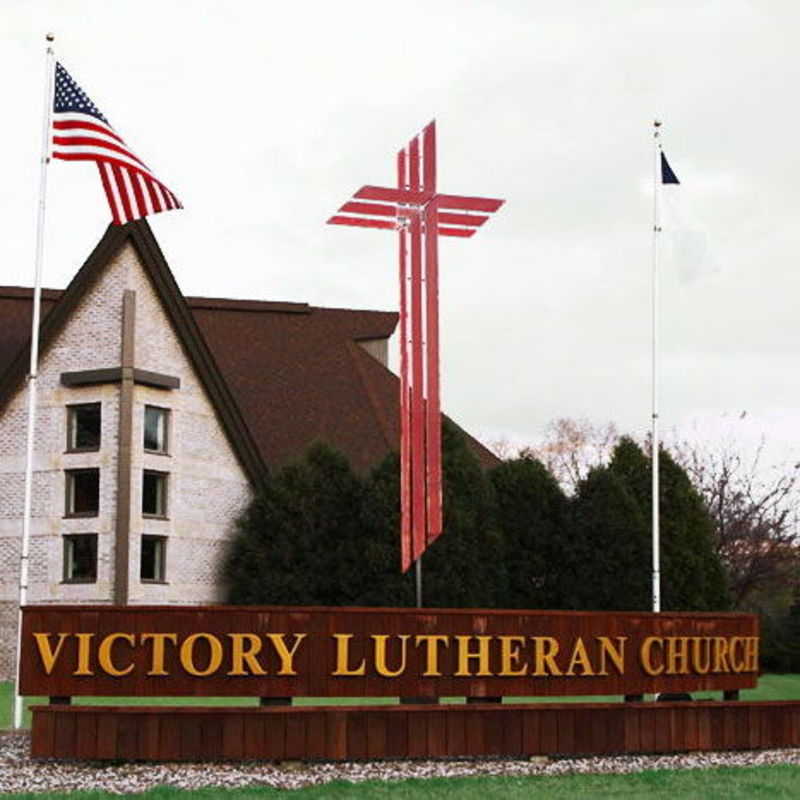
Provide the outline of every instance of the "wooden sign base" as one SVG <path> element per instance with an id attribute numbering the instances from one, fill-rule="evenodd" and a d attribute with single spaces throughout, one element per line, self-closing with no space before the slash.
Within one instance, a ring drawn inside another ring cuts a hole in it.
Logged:
<path id="1" fill-rule="evenodd" d="M 210 707 L 118 707 L 55 705 L 33 706 L 32 757 L 99 760 L 188 761 L 316 759 L 330 760 L 496 756 L 601 755 L 800 747 L 800 701 L 774 702 L 706 702 L 590 704 L 500 704 L 306 707 L 279 706 L 238 708 Z"/>

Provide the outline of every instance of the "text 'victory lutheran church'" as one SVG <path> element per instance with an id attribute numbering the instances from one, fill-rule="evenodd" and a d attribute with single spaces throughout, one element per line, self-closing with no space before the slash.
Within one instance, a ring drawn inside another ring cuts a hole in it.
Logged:
<path id="1" fill-rule="evenodd" d="M 399 445 L 398 380 L 387 368 L 388 341 L 398 322 L 396 313 L 312 307 L 302 303 L 184 298 L 146 221 L 111 226 L 65 291 L 44 290 L 34 471 L 29 603 L 201 604 L 225 600 L 219 568 L 236 519 L 265 473 L 301 457 L 311 442 L 324 441 L 343 452 L 357 471 L 366 471 Z M 32 290 L 0 287 L 0 679 L 13 678 L 25 467 L 26 405 Z M 471 447 L 486 467 L 496 462 L 492 454 L 468 436 Z"/>

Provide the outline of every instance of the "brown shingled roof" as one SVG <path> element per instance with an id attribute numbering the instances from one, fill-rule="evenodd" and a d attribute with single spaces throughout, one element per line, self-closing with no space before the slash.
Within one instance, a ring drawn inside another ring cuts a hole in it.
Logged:
<path id="1" fill-rule="evenodd" d="M 30 338 L 33 289 L 22 287 L 0 287 L 0 375 L 2 375 L 24 346 L 26 346 Z M 42 293 L 41 309 L 43 318 L 61 295 L 61 291 L 44 289 Z"/>
<path id="2" fill-rule="evenodd" d="M 396 324 L 396 313 L 358 311 L 309 307 L 306 313 L 240 310 L 229 303 L 225 308 L 201 306 L 196 298 L 189 298 L 189 306 L 217 362 L 218 368 L 231 390 L 268 465 L 283 464 L 300 457 L 314 440 L 325 441 L 345 453 L 356 470 L 365 470 L 381 459 L 391 447 L 368 396 L 352 350 L 354 340 L 388 338 Z M 387 372 L 386 380 L 392 381 L 391 373 Z"/>
<path id="3" fill-rule="evenodd" d="M 397 324 L 397 313 L 391 312 L 323 308 L 294 303 L 191 297 L 185 299 L 192 316 L 263 461 L 272 468 L 299 458 L 313 441 L 325 441 L 345 453 L 356 470 L 366 471 L 399 445 L 398 378 L 356 343 L 360 341 L 389 338 Z M 0 377 L 7 371 L 29 339 L 32 290 L 18 287 L 0 287 Z M 498 462 L 485 447 L 468 435 L 469 444 L 486 468 Z M 43 319 L 63 293 L 55 290 L 43 290 Z"/>

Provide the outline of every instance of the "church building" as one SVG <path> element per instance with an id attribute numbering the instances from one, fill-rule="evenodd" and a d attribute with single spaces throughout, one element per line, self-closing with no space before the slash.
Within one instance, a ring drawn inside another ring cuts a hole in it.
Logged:
<path id="1" fill-rule="evenodd" d="M 225 588 L 218 573 L 236 518 L 267 473 L 301 457 L 313 441 L 324 441 L 343 452 L 357 471 L 365 472 L 399 444 L 398 381 L 387 365 L 388 341 L 397 323 L 397 313 L 314 307 L 301 303 L 183 297 L 147 222 L 139 221 L 110 227 L 65 291 L 43 290 L 28 597 L 30 603 L 202 604 L 225 601 Z M 32 290 L 0 286 L 0 680 L 13 678 L 24 488 L 27 398 Z M 494 456 L 474 439 L 466 437 L 485 467 L 496 463 Z"/>

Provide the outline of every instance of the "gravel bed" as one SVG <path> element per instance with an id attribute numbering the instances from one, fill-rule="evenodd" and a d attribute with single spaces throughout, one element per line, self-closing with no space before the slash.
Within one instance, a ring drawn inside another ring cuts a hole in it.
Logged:
<path id="1" fill-rule="evenodd" d="M 79 762 L 59 762 L 51 760 L 33 760 L 28 757 L 30 738 L 28 734 L 0 734 L 0 793 L 62 791 L 97 789 L 118 794 L 142 792 L 162 784 L 191 790 L 206 787 L 228 788 L 262 786 L 291 789 L 333 781 L 398 780 L 409 778 L 458 777 L 474 775 L 538 776 L 583 773 L 628 773 L 651 769 L 699 768 L 785 764 L 800 764 L 800 749 L 735 752 L 717 752 L 669 755 L 574 758 L 423 760 L 352 762 L 326 762 L 168 763 L 159 764 Z"/>

